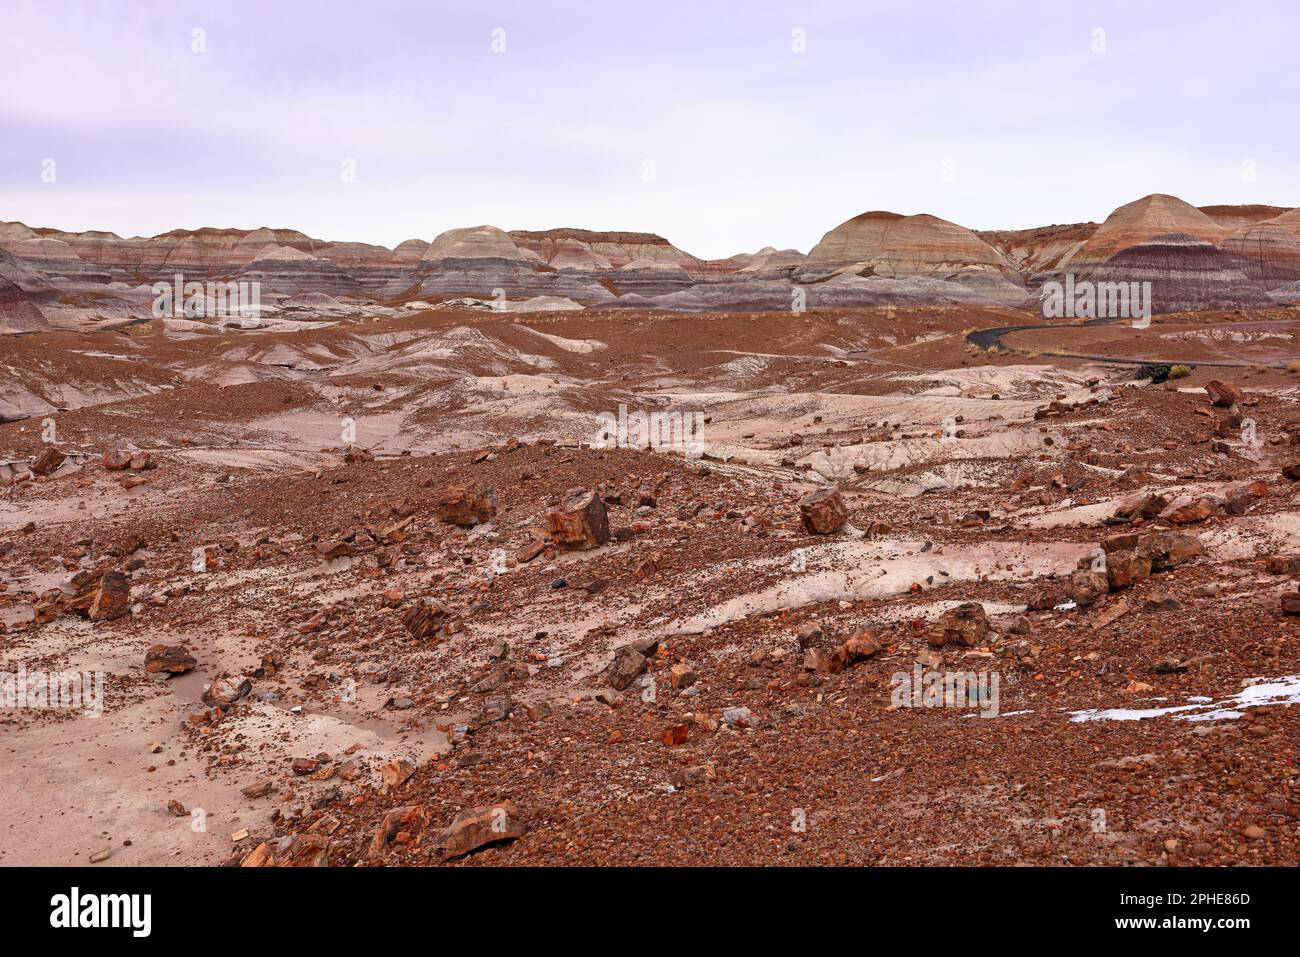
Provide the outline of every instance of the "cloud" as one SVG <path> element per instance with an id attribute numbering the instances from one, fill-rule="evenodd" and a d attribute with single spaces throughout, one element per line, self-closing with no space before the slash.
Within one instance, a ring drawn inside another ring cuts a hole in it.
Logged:
<path id="1" fill-rule="evenodd" d="M 294 226 L 323 237 L 385 243 L 486 221 L 509 228 L 567 225 L 655 230 L 698 255 L 718 257 L 767 245 L 809 247 L 829 228 L 866 208 L 932 213 L 979 229 L 1103 218 L 1115 206 L 1153 191 L 1174 192 L 1193 202 L 1294 202 L 1298 132 L 1284 120 L 1299 92 L 1288 40 L 1300 15 L 1288 6 L 1252 17 L 1209 5 L 1189 15 L 1184 4 L 1095 4 L 1080 12 L 997 3 L 973 10 L 930 2 L 872 10 L 852 2 L 759 2 L 743 18 L 687 2 L 600 8 L 568 2 L 440 9 L 406 2 L 142 3 L 11 3 L 0 45 L 0 181 L 7 217 L 42 225 L 147 233 L 181 225 Z M 51 156 L 60 164 L 57 184 L 40 182 L 40 161 Z M 506 52 L 492 53 L 492 30 L 505 29 Z M 356 183 L 341 181 L 343 160 L 355 161 Z M 205 30 L 206 53 L 192 52 L 195 29 Z M 1095 29 L 1105 29 L 1106 52 L 1092 52 Z M 806 53 L 792 50 L 793 30 L 804 30 Z M 1240 176 L 1246 158 L 1256 161 L 1256 180 Z"/>

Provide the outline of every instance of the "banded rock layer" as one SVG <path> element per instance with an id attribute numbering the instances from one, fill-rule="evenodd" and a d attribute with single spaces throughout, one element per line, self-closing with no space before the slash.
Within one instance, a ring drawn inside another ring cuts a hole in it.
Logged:
<path id="1" fill-rule="evenodd" d="M 918 276 L 966 285 L 991 301 L 1019 302 L 1027 298 L 1014 265 L 999 251 L 965 227 L 925 214 L 908 216 L 878 210 L 854 217 L 827 233 L 793 274 L 801 282 L 819 282 L 841 274 L 899 279 Z"/>
<path id="2" fill-rule="evenodd" d="M 1273 305 L 1273 300 L 1241 271 L 1231 257 L 1213 244 L 1186 234 L 1171 234 L 1156 237 L 1118 253 L 1087 277 L 1094 282 L 1151 282 L 1152 313 L 1186 311 L 1263 308 Z"/>
<path id="3" fill-rule="evenodd" d="M 1300 210 L 1260 205 L 1195 207 L 1172 196 L 1155 194 L 1120 207 L 1102 222 L 976 232 L 938 217 L 878 211 L 861 214 L 828 231 L 809 253 L 771 247 L 714 260 L 695 258 L 656 233 L 568 228 L 508 231 L 488 225 L 446 230 L 429 241 L 409 238 L 392 249 L 371 243 L 322 241 L 293 229 L 179 229 L 144 239 L 100 231 L 73 232 L 0 222 L 0 277 L 6 279 L 7 330 L 33 328 L 40 317 L 60 325 L 87 321 L 138 322 L 150 319 L 151 285 L 160 281 L 255 281 L 261 283 L 263 308 L 307 319 L 376 315 L 458 299 L 519 304 L 538 297 L 577 308 L 661 308 L 685 311 L 743 310 L 965 303 L 1028 307 L 1044 282 L 1066 277 L 1154 282 L 1158 309 L 1249 308 L 1289 300 L 1300 277 Z"/>
<path id="4" fill-rule="evenodd" d="M 1061 268 L 1083 274 L 1107 261 L 1121 251 L 1138 245 L 1158 236 L 1173 235 L 1186 235 L 1214 244 L 1219 243 L 1234 230 L 1216 222 L 1199 209 L 1175 197 L 1163 194 L 1154 194 L 1117 208 L 1096 230 L 1075 255 L 1062 262 Z"/>

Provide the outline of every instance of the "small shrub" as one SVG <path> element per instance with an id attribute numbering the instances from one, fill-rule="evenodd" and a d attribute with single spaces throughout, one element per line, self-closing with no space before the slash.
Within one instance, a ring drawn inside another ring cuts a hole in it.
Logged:
<path id="1" fill-rule="evenodd" d="M 1182 364 L 1173 365 L 1169 372 L 1168 376 L 1171 380 L 1185 377 L 1191 374 L 1192 370 L 1188 365 Z"/>

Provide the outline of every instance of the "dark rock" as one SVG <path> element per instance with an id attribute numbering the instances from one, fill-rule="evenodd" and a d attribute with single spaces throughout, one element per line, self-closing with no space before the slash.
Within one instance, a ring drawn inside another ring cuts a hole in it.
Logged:
<path id="1" fill-rule="evenodd" d="M 196 666 L 196 660 L 184 646 L 171 646 L 160 644 L 155 644 L 146 650 L 145 663 L 146 672 L 153 673 L 165 672 L 176 674 L 188 672 Z"/>
<path id="2" fill-rule="evenodd" d="M 606 544 L 610 539 L 610 530 L 605 505 L 599 496 L 590 491 L 573 490 L 559 507 L 549 510 L 546 516 L 547 530 L 553 541 L 566 549 L 589 549 Z"/>

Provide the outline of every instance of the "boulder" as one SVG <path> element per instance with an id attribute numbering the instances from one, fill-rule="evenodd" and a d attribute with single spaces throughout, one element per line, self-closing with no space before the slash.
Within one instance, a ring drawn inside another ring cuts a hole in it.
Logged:
<path id="1" fill-rule="evenodd" d="M 1137 548 L 1138 555 L 1150 558 L 1153 571 L 1164 571 L 1182 564 L 1204 553 L 1204 549 L 1197 537 L 1185 533 L 1160 532 L 1142 535 Z"/>
<path id="2" fill-rule="evenodd" d="M 185 647 L 177 645 L 172 646 L 160 644 L 156 644 L 147 649 L 145 659 L 145 670 L 149 673 L 156 673 L 165 672 L 173 674 L 185 673 L 193 669 L 197 664 L 196 660 Z"/>
<path id="3" fill-rule="evenodd" d="M 1102 548 L 1108 555 L 1114 552 L 1136 549 L 1140 535 L 1136 532 L 1123 532 L 1107 536 L 1102 542 Z"/>
<path id="4" fill-rule="evenodd" d="M 837 673 L 876 654 L 882 649 L 883 645 L 871 631 L 864 631 L 844 642 L 831 653 L 829 665 L 831 673 Z M 982 614 L 982 606 L 978 606 Z"/>
<path id="5" fill-rule="evenodd" d="M 475 483 L 448 485 L 434 496 L 434 509 L 440 521 L 464 527 L 471 527 L 489 521 L 495 516 L 497 509 L 496 493 L 493 488 Z"/>
<path id="6" fill-rule="evenodd" d="M 66 454 L 53 445 L 45 445 L 29 467 L 33 474 L 44 477 L 49 475 L 56 471 L 67 458 Z"/>
<path id="7" fill-rule="evenodd" d="M 1106 561 L 1106 577 L 1110 589 L 1125 588 L 1150 577 L 1152 569 L 1151 556 L 1138 554 L 1134 547 L 1126 550 L 1109 552 Z"/>
<path id="8" fill-rule="evenodd" d="M 1069 581 L 1068 590 L 1071 599 L 1079 606 L 1089 605 L 1109 592 L 1108 573 L 1089 570 L 1074 571 Z"/>
<path id="9" fill-rule="evenodd" d="M 438 834 L 433 843 L 434 854 L 439 862 L 445 862 L 463 856 L 490 845 L 517 839 L 527 832 L 527 825 L 521 818 L 514 803 L 508 800 L 495 804 L 466 810 L 457 815 L 450 825 Z"/>
<path id="10" fill-rule="evenodd" d="M 397 758 L 386 763 L 379 768 L 382 785 L 382 793 L 386 794 L 406 783 L 417 771 L 416 765 L 410 761 L 403 758 Z"/>
<path id="11" fill-rule="evenodd" d="M 984 641 L 989 631 L 987 616 L 981 603 L 975 602 L 966 602 L 943 613 L 939 620 L 929 626 L 927 637 L 928 643 L 934 647 L 942 647 L 949 644 L 955 644 L 970 648 L 976 647 Z"/>
<path id="12" fill-rule="evenodd" d="M 410 805 L 396 808 L 387 812 L 373 836 L 368 849 L 368 857 L 373 862 L 381 860 L 387 848 L 402 833 L 409 837 L 419 832 L 428 820 L 427 810 L 421 805 Z"/>
<path id="13" fill-rule="evenodd" d="M 203 702 L 212 706 L 226 708 L 232 706 L 251 692 L 252 684 L 248 678 L 238 678 L 223 672 L 214 679 L 209 687 L 202 695 Z"/>
<path id="14" fill-rule="evenodd" d="M 112 450 L 103 454 L 102 463 L 103 467 L 107 470 L 114 471 L 125 470 L 130 466 L 132 457 L 130 452 L 126 450 Z"/>
<path id="15" fill-rule="evenodd" d="M 697 765 L 674 769 L 669 776 L 669 783 L 677 790 L 683 790 L 688 787 L 701 785 L 713 779 L 715 775 L 715 771 L 713 765 Z"/>
<path id="16" fill-rule="evenodd" d="M 1169 504 L 1168 496 L 1159 494 L 1147 494 L 1121 505 L 1115 512 L 1115 517 L 1127 521 L 1131 521 L 1138 518 L 1147 519 L 1154 518 L 1163 512 Z"/>
<path id="17" fill-rule="evenodd" d="M 320 541 L 315 546 L 315 550 L 319 556 L 328 561 L 354 555 L 355 549 L 352 544 L 344 540 L 340 539 L 331 541 Z"/>
<path id="18" fill-rule="evenodd" d="M 812 672 L 820 674 L 829 674 L 831 670 L 831 651 L 821 647 L 811 647 L 806 649 L 803 664 L 803 669 L 808 672 Z"/>
<path id="19" fill-rule="evenodd" d="M 748 707 L 728 707 L 722 711 L 722 719 L 728 727 L 739 728 L 757 728 L 761 722 Z"/>
<path id="20" fill-rule="evenodd" d="M 256 781 L 241 788 L 241 793 L 246 797 L 252 799 L 266 796 L 272 790 L 274 783 L 271 778 L 261 778 Z"/>
<path id="21" fill-rule="evenodd" d="M 445 634 L 451 619 L 452 612 L 447 606 L 435 600 L 429 601 L 421 599 L 403 615 L 403 624 L 414 639 L 424 641 L 439 637 Z"/>
<path id="22" fill-rule="evenodd" d="M 647 668 L 648 658 L 630 644 L 619 647 L 616 651 L 614 658 L 606 673 L 609 685 L 616 690 L 624 690 Z"/>
<path id="23" fill-rule="evenodd" d="M 1260 480 L 1229 488 L 1225 495 L 1226 511 L 1232 515 L 1245 515 L 1255 503 L 1269 494 L 1268 484 Z"/>
<path id="24" fill-rule="evenodd" d="M 1163 612 L 1180 611 L 1183 607 L 1182 603 L 1169 593 L 1162 590 L 1155 590 L 1146 594 L 1143 599 L 1144 610 L 1148 612 Z"/>
<path id="25" fill-rule="evenodd" d="M 587 549 L 606 544 L 610 539 L 610 530 L 605 505 L 601 497 L 590 491 L 573 490 L 559 507 L 548 510 L 546 517 L 547 530 L 553 541 L 566 549 Z"/>
<path id="26" fill-rule="evenodd" d="M 507 719 L 513 708 L 513 701 L 509 695 L 500 695 L 484 699 L 482 713 L 482 720 L 486 723 L 491 723 Z"/>
<path id="27" fill-rule="evenodd" d="M 1201 522 L 1221 512 L 1221 508 L 1216 501 L 1206 496 L 1184 501 L 1176 502 L 1164 513 L 1164 517 L 1169 521 L 1176 524 L 1189 524 Z"/>
<path id="28" fill-rule="evenodd" d="M 670 670 L 670 684 L 673 689 L 683 689 L 691 687 L 698 679 L 697 674 L 693 668 L 683 663 L 679 663 L 672 666 Z"/>
<path id="29" fill-rule="evenodd" d="M 113 620 L 128 614 L 130 599 L 130 583 L 126 574 L 117 570 L 109 570 L 102 575 L 89 607 L 89 616 L 91 620 Z"/>
<path id="30" fill-rule="evenodd" d="M 799 500 L 800 517 L 804 530 L 814 534 L 829 534 L 839 531 L 847 521 L 847 509 L 843 498 L 838 489 L 828 487 L 810 492 Z"/>
<path id="31" fill-rule="evenodd" d="M 1238 386 L 1228 381 L 1215 379 L 1207 383 L 1205 387 L 1206 392 L 1210 399 L 1212 406 L 1228 408 L 1238 404 L 1244 399 L 1244 395 Z"/>

